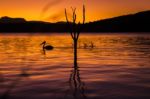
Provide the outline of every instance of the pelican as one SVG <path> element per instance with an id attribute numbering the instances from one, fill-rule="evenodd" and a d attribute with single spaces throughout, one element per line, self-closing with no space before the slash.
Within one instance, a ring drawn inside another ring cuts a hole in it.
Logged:
<path id="1" fill-rule="evenodd" d="M 52 50 L 53 48 L 54 47 L 50 45 L 46 45 L 46 41 L 42 42 L 41 45 L 43 45 L 43 49 L 48 50 Z"/>

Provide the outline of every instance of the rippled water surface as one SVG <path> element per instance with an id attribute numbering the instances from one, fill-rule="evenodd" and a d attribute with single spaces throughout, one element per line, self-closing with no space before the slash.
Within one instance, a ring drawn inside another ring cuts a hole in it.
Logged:
<path id="1" fill-rule="evenodd" d="M 72 41 L 70 35 L 64 34 L 4 34 L 0 34 L 0 99 L 150 99 L 150 34 L 129 34 L 81 34 L 80 37 L 78 47 L 78 65 L 74 67 L 73 60 L 73 54 Z M 40 43 L 45 40 L 56 48 L 50 51 L 42 50 Z M 93 43 L 95 47 L 91 48 L 91 43 Z"/>

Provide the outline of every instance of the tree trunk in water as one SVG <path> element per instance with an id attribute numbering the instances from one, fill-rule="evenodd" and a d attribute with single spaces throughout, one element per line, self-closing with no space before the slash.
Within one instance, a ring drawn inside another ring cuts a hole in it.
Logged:
<path id="1" fill-rule="evenodd" d="M 78 66 L 77 65 L 77 40 L 74 40 L 74 67 Z"/>

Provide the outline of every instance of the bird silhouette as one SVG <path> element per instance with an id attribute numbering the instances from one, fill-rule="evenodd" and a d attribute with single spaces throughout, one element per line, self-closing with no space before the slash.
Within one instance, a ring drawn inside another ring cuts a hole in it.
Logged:
<path id="1" fill-rule="evenodd" d="M 54 47 L 50 45 L 48 45 L 47 46 L 46 41 L 44 41 L 40 44 L 43 45 L 43 49 L 48 50 L 52 50 Z"/>

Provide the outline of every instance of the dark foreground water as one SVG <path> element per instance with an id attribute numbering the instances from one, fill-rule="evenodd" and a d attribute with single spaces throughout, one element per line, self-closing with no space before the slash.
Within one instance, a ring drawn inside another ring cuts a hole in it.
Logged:
<path id="1" fill-rule="evenodd" d="M 141 35 L 137 34 L 85 34 L 80 36 L 78 52 L 78 65 L 74 69 L 73 60 L 73 52 L 71 39 L 70 35 L 62 34 L 50 34 L 52 35 L 44 34 L 33 34 L 35 35 L 27 34 L 11 34 L 4 35 L 0 34 L 0 99 L 150 99 L 150 35 L 146 34 Z M 45 40 L 56 48 L 51 51 L 43 51 L 40 43 Z M 92 42 L 94 44 L 94 48 L 90 47 Z"/>

